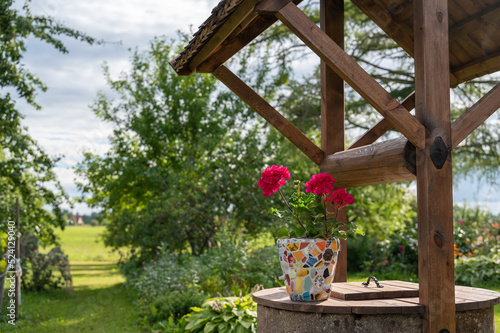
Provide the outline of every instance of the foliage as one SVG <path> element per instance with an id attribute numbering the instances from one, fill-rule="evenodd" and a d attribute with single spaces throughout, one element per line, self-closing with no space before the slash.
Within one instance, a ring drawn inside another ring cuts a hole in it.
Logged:
<path id="1" fill-rule="evenodd" d="M 288 210 L 279 210 L 271 207 L 270 212 L 286 221 L 286 228 L 282 228 L 278 233 L 278 237 L 325 238 L 323 239 L 341 238 L 346 239 L 346 232 L 356 232 L 363 235 L 363 231 L 353 223 L 349 223 L 349 227 L 346 231 L 339 229 L 346 225 L 337 221 L 336 217 L 340 210 L 347 205 L 355 203 L 352 196 L 343 189 L 334 190 L 333 182 L 336 181 L 328 174 L 320 173 L 311 177 L 311 180 L 305 183 L 306 189 L 301 191 L 300 184 L 300 180 L 295 182 L 296 189 L 288 200 L 283 195 L 281 188 L 285 184 L 287 179 L 290 179 L 290 174 L 286 167 L 273 165 L 264 170 L 259 180 L 258 185 L 263 191 L 263 195 L 267 197 L 278 191 Z M 328 211 L 327 202 L 330 202 L 335 211 Z"/>
<path id="2" fill-rule="evenodd" d="M 238 333 L 243 332 L 257 332 L 256 326 L 257 322 L 257 305 L 252 300 L 250 295 L 242 297 L 222 297 L 210 299 L 203 304 L 201 308 L 193 308 L 192 312 L 185 317 L 186 326 L 184 328 L 185 332 L 202 332 L 206 333 L 215 332 L 234 332 Z"/>
<path id="3" fill-rule="evenodd" d="M 170 250 L 180 252 L 188 246 L 192 253 L 199 254 L 213 246 L 214 235 L 222 224 L 237 220 L 253 233 L 268 220 L 258 205 L 260 199 L 254 193 L 255 184 L 251 175 L 264 166 L 262 150 L 266 148 L 261 139 L 258 123 L 252 124 L 248 110 L 231 94 L 218 91 L 215 78 L 208 75 L 179 76 L 170 68 L 169 61 L 173 56 L 172 48 L 166 39 L 154 39 L 148 52 L 135 52 L 131 58 L 131 69 L 116 79 L 111 78 L 108 67 L 104 67 L 109 86 L 120 96 L 114 101 L 101 93 L 92 108 L 101 119 L 113 125 L 114 132 L 111 138 L 111 149 L 104 157 L 85 153 L 85 159 L 78 167 L 77 173 L 85 177 L 89 183 L 78 185 L 82 191 L 92 195 L 87 202 L 92 206 L 104 209 L 102 217 L 108 221 L 104 238 L 107 245 L 115 247 L 130 246 L 138 258 L 155 258 L 161 244 Z"/>
<path id="4" fill-rule="evenodd" d="M 493 216 L 491 212 L 485 211 L 479 207 L 472 209 L 466 205 L 463 207 L 456 206 L 454 210 L 454 234 L 455 256 L 457 258 L 464 256 L 469 257 L 477 255 L 488 255 L 494 247 L 500 245 L 500 219 Z"/>
<path id="5" fill-rule="evenodd" d="M 61 212 L 61 205 L 67 198 L 53 171 L 58 159 L 48 156 L 21 124 L 23 116 L 16 107 L 15 98 L 11 97 L 11 92 L 37 109 L 42 108 L 35 102 L 36 92 L 48 89 L 38 77 L 27 69 L 22 60 L 27 49 L 26 42 L 28 38 L 34 38 L 47 43 L 62 53 L 68 52 L 58 36 L 66 36 L 92 44 L 94 39 L 56 22 L 51 18 L 32 14 L 29 7 L 29 1 L 14 4 L 12 0 L 2 0 L 0 4 L 0 86 L 2 90 L 0 94 L 0 202 L 5 203 L 0 206 L 0 229 L 4 228 L 7 221 L 13 219 L 15 212 L 14 204 L 16 196 L 20 198 L 23 221 L 20 228 L 22 233 L 29 231 L 36 232 L 43 244 L 55 243 L 53 227 L 58 226 L 63 228 L 65 221 Z"/>
<path id="6" fill-rule="evenodd" d="M 179 318 L 176 313 L 181 314 L 190 304 L 209 297 L 219 295 L 221 291 L 228 295 L 236 295 L 240 293 L 249 293 L 253 286 L 259 285 L 267 288 L 281 286 L 277 277 L 281 274 L 275 245 L 251 249 L 246 242 L 233 243 L 227 239 L 232 236 L 228 234 L 222 238 L 218 238 L 219 245 L 198 256 L 194 256 L 185 254 L 177 256 L 165 253 L 156 261 L 148 263 L 140 270 L 130 269 L 131 263 L 127 264 L 127 284 L 135 299 L 141 317 L 149 325 L 161 320 L 163 325 L 170 325 L 168 319 L 171 311 L 173 316 L 171 327 L 176 326 Z M 233 241 L 241 238 L 235 232 Z"/>
<path id="7" fill-rule="evenodd" d="M 455 260 L 455 280 L 458 285 L 478 286 L 485 283 L 494 284 L 500 284 L 500 246 L 495 253 L 491 253 L 489 256 L 481 255 L 474 257 L 465 257 L 463 256 Z"/>
<path id="8" fill-rule="evenodd" d="M 176 322 L 182 317 L 190 312 L 192 307 L 198 307 L 202 305 L 206 298 L 205 294 L 196 288 L 191 287 L 188 287 L 177 290 L 175 290 L 156 300 L 154 302 L 147 310 L 145 316 L 150 323 L 153 323 L 167 320 L 172 317 Z"/>
<path id="9" fill-rule="evenodd" d="M 63 280 L 68 282 L 73 279 L 69 270 L 69 261 L 67 255 L 64 254 L 60 248 L 56 247 L 51 250 L 48 254 L 39 253 L 39 241 L 34 233 L 29 232 L 21 237 L 21 263 L 23 274 L 21 280 L 23 290 L 33 290 L 40 291 L 46 289 L 57 289 L 63 287 Z M 52 273 L 54 268 L 58 268 L 62 276 L 56 276 Z"/>

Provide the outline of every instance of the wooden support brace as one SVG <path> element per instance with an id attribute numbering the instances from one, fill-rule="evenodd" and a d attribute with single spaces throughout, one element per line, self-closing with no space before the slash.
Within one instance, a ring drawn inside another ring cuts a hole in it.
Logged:
<path id="1" fill-rule="evenodd" d="M 216 77 L 261 116 L 294 144 L 298 148 L 315 163 L 320 165 L 324 157 L 324 152 L 318 147 L 303 133 L 289 121 L 284 117 L 268 103 L 252 89 L 248 86 L 225 66 L 221 66 L 212 73 Z"/>
<path id="2" fill-rule="evenodd" d="M 326 156 L 320 167 L 321 172 L 325 172 L 331 174 L 337 181 L 333 184 L 337 187 L 344 188 L 415 180 L 415 147 L 404 137 L 344 151 Z"/>
<path id="3" fill-rule="evenodd" d="M 452 134 L 452 150 L 456 147 L 482 123 L 495 112 L 500 108 L 500 83 L 494 87 L 483 97 L 462 115 L 453 123 L 451 128 Z"/>
<path id="4" fill-rule="evenodd" d="M 324 61 L 380 113 L 386 118 L 406 137 L 419 149 L 425 148 L 425 127 L 416 119 L 376 81 L 365 71 L 327 35 L 313 22 L 293 3 L 289 3 L 276 14 L 278 18 Z"/>
<path id="5" fill-rule="evenodd" d="M 393 127 L 391 122 L 385 118 L 381 120 L 364 134 L 356 141 L 347 148 L 349 149 L 355 148 L 371 144 L 374 142 L 389 130 Z M 413 92 L 400 103 L 409 113 L 415 106 L 415 92 Z"/>

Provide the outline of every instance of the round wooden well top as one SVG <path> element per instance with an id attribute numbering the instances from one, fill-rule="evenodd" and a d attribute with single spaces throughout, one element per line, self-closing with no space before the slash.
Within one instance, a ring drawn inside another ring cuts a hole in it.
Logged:
<path id="1" fill-rule="evenodd" d="M 380 281 L 382 285 L 387 286 L 378 290 L 374 288 L 364 288 L 360 282 L 338 283 L 332 285 L 332 290 L 338 289 L 349 290 L 353 294 L 345 299 L 331 297 L 327 300 L 318 302 L 307 302 L 291 301 L 284 287 L 278 288 L 264 289 L 253 294 L 253 299 L 257 304 L 273 308 L 298 312 L 326 313 L 347 314 L 351 313 L 356 314 L 398 314 L 423 313 L 424 309 L 423 305 L 419 304 L 419 297 L 405 297 L 387 298 L 391 293 L 391 287 L 399 283 L 404 286 L 402 289 L 411 289 L 412 286 L 418 290 L 418 283 L 413 283 L 398 281 Z M 478 288 L 459 286 L 455 286 L 456 312 L 474 310 L 492 307 L 500 303 L 500 293 L 494 291 Z M 366 290 L 364 297 L 369 299 L 361 299 L 354 294 L 358 294 L 357 289 Z M 348 291 L 343 293 L 348 296 Z"/>

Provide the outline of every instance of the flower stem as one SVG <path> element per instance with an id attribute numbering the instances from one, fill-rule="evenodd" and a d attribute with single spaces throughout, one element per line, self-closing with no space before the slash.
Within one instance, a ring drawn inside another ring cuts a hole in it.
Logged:
<path id="1" fill-rule="evenodd" d="M 328 227 L 327 210 L 327 205 L 325 200 L 321 200 L 323 201 L 324 210 L 325 226 L 325 233 L 324 235 L 325 239 L 328 239 Z"/>
<path id="2" fill-rule="evenodd" d="M 292 209 L 289 205 L 287 201 L 283 195 L 281 191 L 282 190 L 278 188 L 278 190 L 283 200 L 290 211 L 302 228 L 307 232 L 307 229 L 305 227 L 301 222 Z"/>

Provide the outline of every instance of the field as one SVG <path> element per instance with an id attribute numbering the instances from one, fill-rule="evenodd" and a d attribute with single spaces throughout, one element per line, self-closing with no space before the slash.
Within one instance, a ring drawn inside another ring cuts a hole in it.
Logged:
<path id="1" fill-rule="evenodd" d="M 14 328 L 4 322 L 3 317 L 0 326 L 0 332 L 38 332 L 42 333 L 77 332 L 101 332 L 105 333 L 124 332 L 141 332 L 132 302 L 123 286 L 124 278 L 120 273 L 116 264 L 119 258 L 118 254 L 107 251 L 99 237 L 104 227 L 67 227 L 64 232 L 60 232 L 62 249 L 69 255 L 73 280 L 73 291 L 68 293 L 62 290 L 39 292 L 31 292 L 22 294 L 22 305 L 20 311 L 21 317 Z"/>
<path id="2" fill-rule="evenodd" d="M 123 285 L 126 279 L 120 274 L 116 263 L 119 258 L 119 254 L 111 252 L 105 248 L 99 236 L 103 231 L 104 227 L 68 227 L 64 232 L 60 232 L 62 249 L 69 255 L 73 278 L 73 289 L 70 293 L 62 290 L 23 293 L 22 298 L 23 304 L 20 311 L 21 317 L 15 328 L 5 323 L 5 316 L 0 320 L 0 332 L 36 332 L 44 333 L 75 332 L 95 332 L 99 333 L 130 332 L 142 332 L 132 299 L 128 295 Z M 495 318 L 496 332 L 500 333 L 500 304 L 495 309 Z M 253 244 L 257 247 L 272 242 L 272 237 L 262 237 Z M 352 281 L 362 281 L 366 278 L 366 274 L 351 274 L 348 279 Z M 500 286 L 490 286 L 482 286 L 500 292 Z"/>

